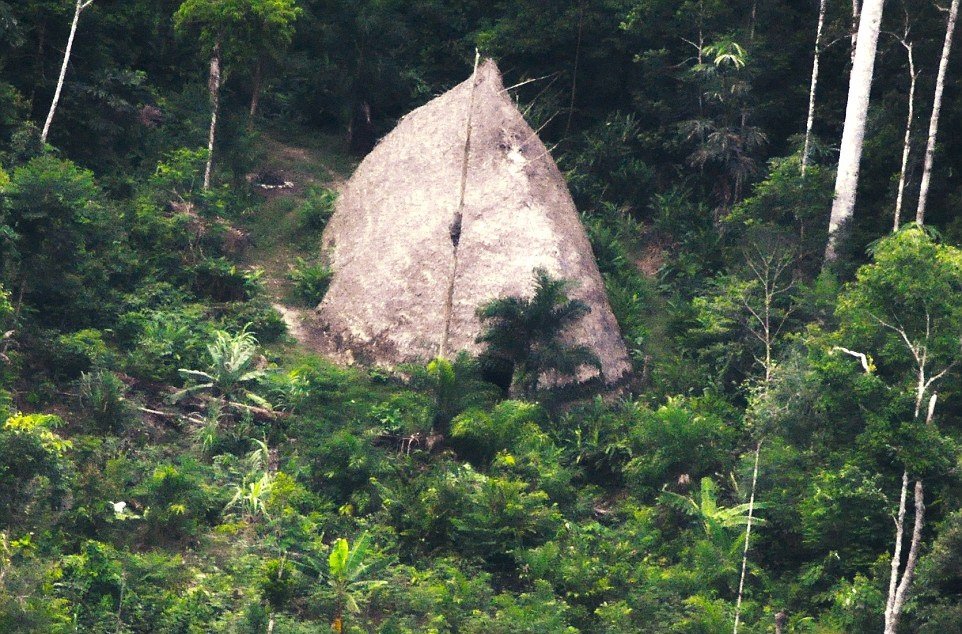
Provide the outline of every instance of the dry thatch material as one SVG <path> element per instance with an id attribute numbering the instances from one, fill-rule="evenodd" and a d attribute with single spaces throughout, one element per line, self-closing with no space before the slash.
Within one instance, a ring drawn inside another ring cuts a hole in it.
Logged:
<path id="1" fill-rule="evenodd" d="M 322 350 L 344 361 L 388 365 L 454 355 L 458 351 L 481 352 L 475 340 L 482 328 L 476 315 L 477 308 L 495 297 L 532 295 L 534 269 L 540 267 L 575 284 L 569 295 L 588 304 L 592 312 L 565 335 L 568 340 L 589 346 L 601 360 L 603 379 L 610 384 L 622 378 L 629 369 L 626 351 L 588 241 L 563 178 L 547 150 L 508 96 L 495 63 L 488 60 L 465 82 L 406 116 L 361 163 L 341 196 L 334 215 L 323 236 L 323 250 L 335 272 L 329 291 L 316 312 L 317 341 Z"/>

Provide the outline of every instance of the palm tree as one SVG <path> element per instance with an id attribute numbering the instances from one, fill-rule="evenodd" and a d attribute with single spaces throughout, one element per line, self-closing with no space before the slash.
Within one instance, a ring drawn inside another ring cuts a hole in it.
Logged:
<path id="1" fill-rule="evenodd" d="M 738 43 L 730 39 L 723 39 L 700 49 L 699 63 L 691 69 L 691 78 L 699 84 L 699 116 L 680 124 L 680 131 L 684 141 L 695 145 L 688 157 L 689 164 L 707 174 L 713 180 L 712 193 L 717 200 L 716 221 L 726 215 L 740 198 L 747 181 L 759 170 L 754 156 L 768 141 L 761 129 L 748 124 L 751 86 L 746 69 L 749 59 L 747 51 Z"/>
<path id="2" fill-rule="evenodd" d="M 567 293 L 570 283 L 565 280 L 552 278 L 544 269 L 539 268 L 534 270 L 535 294 L 529 299 L 518 297 L 506 297 L 493 300 L 477 310 L 480 320 L 488 326 L 476 341 L 488 345 L 481 359 L 491 367 L 507 366 L 512 369 L 511 390 L 530 395 L 538 389 L 540 381 L 547 372 L 563 376 L 572 376 L 585 366 L 600 369 L 598 357 L 588 347 L 581 345 L 569 345 L 563 342 L 562 333 L 590 312 L 590 307 L 582 301 L 569 299 Z"/>
<path id="3" fill-rule="evenodd" d="M 212 391 L 226 403 L 231 402 L 239 395 L 263 407 L 269 406 L 264 399 L 249 391 L 246 387 L 265 376 L 265 371 L 256 368 L 257 341 L 253 334 L 247 331 L 246 327 L 235 335 L 222 331 L 215 331 L 214 341 L 208 345 L 210 364 L 207 371 L 181 369 L 177 371 L 185 378 L 196 382 L 173 395 L 173 401 L 178 400 L 194 392 L 203 391 Z"/>

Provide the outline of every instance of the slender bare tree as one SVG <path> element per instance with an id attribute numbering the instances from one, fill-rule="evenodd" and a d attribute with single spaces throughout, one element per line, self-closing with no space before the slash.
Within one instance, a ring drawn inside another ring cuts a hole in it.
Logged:
<path id="1" fill-rule="evenodd" d="M 741 300 L 746 317 L 747 329 L 763 345 L 763 357 L 756 356 L 756 360 L 764 369 L 762 393 L 767 395 L 772 382 L 775 365 L 773 349 L 784 327 L 796 307 L 790 296 L 796 286 L 796 280 L 790 274 L 796 253 L 790 249 L 763 249 L 757 244 L 745 252 L 745 263 L 752 274 L 756 293 L 743 293 Z M 760 456 L 763 440 L 758 439 L 754 452 L 754 465 L 751 486 L 739 585 L 736 603 L 733 634 L 738 634 L 741 608 L 744 592 L 758 481 Z"/>
<path id="2" fill-rule="evenodd" d="M 832 264 L 837 258 L 837 249 L 841 231 L 851 219 L 854 213 L 860 165 L 878 40 L 884 4 L 884 0 L 865 0 L 860 11 L 858 37 L 854 62 L 850 77 L 847 105 L 835 189 L 835 196 L 830 219 L 828 239 L 825 252 L 825 264 Z"/>
<path id="3" fill-rule="evenodd" d="M 206 191 L 210 189 L 217 124 L 219 109 L 219 103 L 221 80 L 221 44 L 219 40 L 214 45 L 211 58 L 208 85 L 211 108 L 211 118 L 208 139 L 208 153 L 203 182 L 203 190 Z"/>
<path id="4" fill-rule="evenodd" d="M 925 155 L 923 172 L 916 216 L 916 222 L 921 225 L 924 221 L 934 159 L 942 101 L 948 64 L 952 46 L 953 37 L 959 9 L 959 0 L 952 0 L 949 12 L 942 53 L 938 71 Z"/>
<path id="5" fill-rule="evenodd" d="M 906 50 L 909 76 L 909 82 L 908 107 L 903 142 L 903 147 L 896 203 L 893 222 L 893 232 L 898 230 L 901 220 L 907 171 L 911 148 L 912 127 L 914 122 L 914 106 L 916 87 L 918 76 L 914 61 L 914 44 L 909 38 L 910 28 L 907 14 L 903 36 L 895 36 L 899 42 Z"/>
<path id="6" fill-rule="evenodd" d="M 816 95 L 818 80 L 822 38 L 827 7 L 827 0 L 820 0 L 819 12 L 814 49 L 814 54 L 809 97 L 808 112 L 804 145 L 801 161 L 801 172 L 804 177 L 807 170 L 815 115 Z"/>
<path id="7" fill-rule="evenodd" d="M 66 75 L 81 14 L 87 8 L 93 4 L 95 0 L 76 0 L 75 5 L 75 10 L 65 50 L 61 68 L 53 99 L 50 106 L 41 135 L 41 141 L 45 143 L 48 137 L 49 133 L 61 95 L 64 82 Z"/>
<path id="8" fill-rule="evenodd" d="M 851 60 L 854 67 L 855 57 L 858 39 L 861 9 L 861 4 L 860 0 L 852 0 L 852 16 L 851 39 Z"/>
<path id="9" fill-rule="evenodd" d="M 756 445 L 754 460 L 754 465 L 750 496 L 743 551 L 743 555 L 739 585 L 735 611 L 735 616 L 733 630 L 733 634 L 738 634 L 740 619 L 740 613 L 744 590 L 747 568 L 750 540 L 755 507 L 755 497 L 756 493 L 759 468 L 760 452 L 762 444 L 760 439 Z"/>

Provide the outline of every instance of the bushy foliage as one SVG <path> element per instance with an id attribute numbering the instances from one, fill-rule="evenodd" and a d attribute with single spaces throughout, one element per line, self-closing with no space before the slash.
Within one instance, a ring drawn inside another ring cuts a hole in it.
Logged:
<path id="1" fill-rule="evenodd" d="M 293 293 L 298 302 L 303 306 L 314 307 L 320 303 L 327 291 L 333 276 L 331 268 L 322 264 L 310 264 L 302 258 L 298 258 L 291 270 L 289 278 L 293 285 Z"/>

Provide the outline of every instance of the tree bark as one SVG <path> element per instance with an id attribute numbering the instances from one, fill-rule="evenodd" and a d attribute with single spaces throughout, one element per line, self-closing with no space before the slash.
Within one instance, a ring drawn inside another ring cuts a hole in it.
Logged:
<path id="1" fill-rule="evenodd" d="M 748 556 L 753 516 L 755 505 L 755 498 L 759 467 L 760 450 L 762 444 L 760 440 L 756 446 L 754 461 L 754 466 L 748 513 L 748 521 L 746 525 L 745 540 L 743 552 L 743 556 L 738 593 L 735 610 L 735 616 L 733 630 L 733 634 L 737 634 L 740 621 L 740 612 L 743 596 L 747 567 Z"/>
<path id="2" fill-rule="evenodd" d="M 852 18 L 851 41 L 851 50 L 850 48 L 851 61 L 854 66 L 858 37 L 861 9 L 860 0 L 852 0 Z"/>
<path id="3" fill-rule="evenodd" d="M 907 494 L 909 478 L 908 471 L 903 471 L 902 484 L 900 492 L 900 502 L 898 512 L 895 520 L 896 532 L 894 547 L 890 565 L 890 575 L 887 601 L 884 616 L 885 627 L 884 631 L 888 633 L 892 629 L 891 624 L 893 606 L 898 584 L 899 570 L 901 563 L 901 550 L 903 541 Z"/>
<path id="4" fill-rule="evenodd" d="M 577 82 L 582 44 L 584 20 L 584 3 L 579 4 L 579 16 L 578 29 L 574 60 L 572 72 L 572 78 L 570 98 L 568 114 L 563 137 L 566 138 L 569 134 L 576 102 L 577 86 Z"/>
<path id="5" fill-rule="evenodd" d="M 938 132 L 939 120 L 949 59 L 951 51 L 953 36 L 959 9 L 959 0 L 953 0 L 950 7 L 942 53 L 937 76 L 936 85 L 930 122 L 919 199 L 916 216 L 916 222 L 920 225 L 924 224 L 927 200 L 931 181 L 931 176 L 934 160 L 935 148 Z"/>
<path id="6" fill-rule="evenodd" d="M 253 81 L 248 124 L 252 125 L 257 113 L 259 103 L 259 99 L 262 88 L 263 76 L 263 61 L 259 56 L 254 71 Z"/>
<path id="7" fill-rule="evenodd" d="M 901 166 L 893 224 L 893 232 L 898 231 L 901 219 L 906 181 L 906 176 L 911 148 L 911 136 L 914 119 L 914 101 L 918 74 L 915 69 L 913 49 L 914 43 L 907 41 L 907 28 L 906 37 L 901 39 L 902 45 L 906 48 L 908 61 L 910 80 L 910 85 L 908 99 L 908 109 L 904 134 Z"/>
<path id="8" fill-rule="evenodd" d="M 890 580 L 889 593 L 886 610 L 884 634 L 896 634 L 900 619 L 918 560 L 919 550 L 924 522 L 924 501 L 922 480 L 916 480 L 914 488 L 914 501 L 915 515 L 910 548 L 904 570 L 896 588 L 894 581 L 900 562 L 896 558 L 900 552 L 900 543 L 896 544 L 895 552 L 893 556 L 892 569 L 893 576 Z M 900 512 L 900 519 L 904 521 L 906 491 L 908 480 L 907 471 L 903 476 Z M 900 542 L 903 528 L 899 525 L 897 533 Z"/>
<path id="9" fill-rule="evenodd" d="M 808 164 L 815 114 L 816 94 L 818 79 L 822 36 L 827 8 L 827 0 L 820 0 L 819 14 L 815 39 L 813 65 L 810 86 L 808 112 L 804 145 L 801 161 L 801 172 L 804 177 L 806 173 Z"/>
<path id="10" fill-rule="evenodd" d="M 858 39 L 853 67 L 850 78 L 845 122 L 841 144 L 838 171 L 835 188 L 835 198 L 832 209 L 829 227 L 829 234 L 825 252 L 825 264 L 831 264 L 836 260 L 840 233 L 853 216 L 856 198 L 860 164 L 873 76 L 877 45 L 883 9 L 884 0 L 865 0 L 860 13 Z"/>
<path id="11" fill-rule="evenodd" d="M 219 96 L 221 81 L 221 44 L 219 40 L 215 44 L 211 58 L 209 80 L 208 84 L 211 106 L 211 118 L 208 139 L 208 155 L 204 173 L 203 190 L 208 191 L 210 187 L 212 171 L 217 122 L 219 109 Z"/>
<path id="12" fill-rule="evenodd" d="M 81 13 L 95 1 L 93 0 L 76 0 L 75 6 L 75 10 L 60 72 L 54 95 L 41 135 L 41 142 L 46 143 L 49 133 L 61 95 L 64 82 L 68 67 Z"/>

